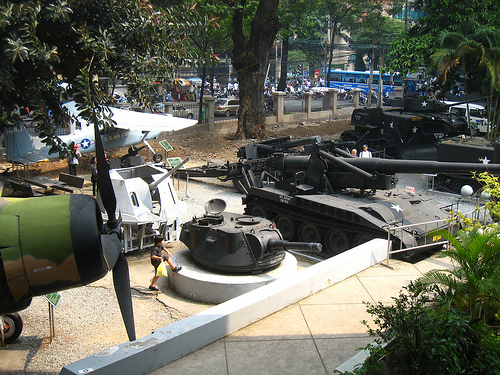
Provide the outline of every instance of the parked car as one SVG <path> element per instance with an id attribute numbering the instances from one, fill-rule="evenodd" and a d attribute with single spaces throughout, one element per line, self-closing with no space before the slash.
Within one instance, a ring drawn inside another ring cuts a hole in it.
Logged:
<path id="1" fill-rule="evenodd" d="M 194 115 L 192 110 L 184 107 L 185 106 L 179 105 L 175 106 L 174 104 L 172 114 L 176 117 L 180 117 L 189 119 L 193 119 Z"/>
<path id="2" fill-rule="evenodd" d="M 189 119 L 193 119 L 194 118 L 194 114 L 192 110 L 185 107 L 181 105 L 174 105 L 172 108 L 172 115 L 176 117 L 180 117 Z M 160 102 L 155 104 L 154 110 L 157 112 L 164 113 L 164 111 L 165 105 Z"/>
<path id="3" fill-rule="evenodd" d="M 217 116 L 224 116 L 228 117 L 231 115 L 236 115 L 239 108 L 239 101 L 238 99 L 226 98 L 220 98 L 215 101 L 214 106 L 215 104 L 214 114 Z"/>
<path id="4" fill-rule="evenodd" d="M 468 105 L 470 116 L 471 125 L 474 127 L 474 124 L 478 129 L 480 133 L 486 133 L 488 128 L 487 126 L 488 124 L 487 114 L 484 106 L 476 104 L 470 103 Z M 449 113 L 461 116 L 467 118 L 467 104 L 465 103 L 454 105 L 449 107 Z M 453 104 L 453 102 L 444 102 L 447 104 Z"/>

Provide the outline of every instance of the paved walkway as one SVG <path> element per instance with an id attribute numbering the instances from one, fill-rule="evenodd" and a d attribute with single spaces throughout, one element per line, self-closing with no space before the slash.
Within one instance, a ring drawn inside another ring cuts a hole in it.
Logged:
<path id="1" fill-rule="evenodd" d="M 363 302 L 374 302 L 392 303 L 391 297 L 397 297 L 401 288 L 431 269 L 450 267 L 448 259 L 437 258 L 436 255 L 414 264 L 393 260 L 389 263 L 397 269 L 393 270 L 381 265 L 372 267 L 284 309 L 199 350 L 150 373 L 155 375 L 166 374 L 240 375 L 261 374 L 271 375 L 316 374 L 336 374 L 336 368 L 356 354 L 358 350 L 374 340 L 367 333 L 367 328 L 361 324 L 361 320 L 372 321 Z"/>

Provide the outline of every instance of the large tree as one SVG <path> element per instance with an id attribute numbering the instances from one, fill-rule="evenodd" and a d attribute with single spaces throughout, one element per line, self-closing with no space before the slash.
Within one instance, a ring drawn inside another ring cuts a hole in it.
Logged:
<path id="1" fill-rule="evenodd" d="M 269 53 L 281 24 L 276 15 L 279 0 L 260 0 L 255 9 L 256 2 L 244 0 L 235 1 L 231 0 L 223 0 L 232 12 L 232 39 L 233 43 L 232 56 L 232 63 L 237 72 L 239 83 L 240 106 L 238 116 L 238 127 L 235 138 L 249 138 L 262 139 L 266 136 L 265 119 L 264 86 L 269 60 Z M 247 16 L 251 18 L 250 30 L 245 30 L 245 20 Z"/>

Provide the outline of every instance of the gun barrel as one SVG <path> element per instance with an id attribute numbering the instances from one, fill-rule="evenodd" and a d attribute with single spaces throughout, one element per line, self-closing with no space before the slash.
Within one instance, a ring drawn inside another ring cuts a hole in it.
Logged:
<path id="1" fill-rule="evenodd" d="M 306 145 L 311 145 L 319 143 L 321 143 L 321 137 L 319 136 L 311 136 L 313 137 L 291 140 L 287 141 L 283 144 L 285 149 L 289 149 L 295 147 Z"/>
<path id="2" fill-rule="evenodd" d="M 179 164 L 175 167 L 169 171 L 158 180 L 153 182 L 149 184 L 149 187 L 150 191 L 154 191 L 160 183 L 177 171 L 178 169 L 191 160 L 191 158 L 189 157 L 187 157 Z"/>
<path id="3" fill-rule="evenodd" d="M 322 252 L 322 243 L 292 242 L 282 240 L 270 239 L 268 243 L 269 249 L 272 251 L 280 251 L 287 250 L 297 251 Z"/>
<path id="4" fill-rule="evenodd" d="M 467 163 L 441 162 L 422 160 L 408 160 L 390 159 L 368 158 L 344 158 L 345 162 L 366 171 L 376 171 L 380 173 L 386 173 L 390 174 L 399 173 L 439 173 L 462 174 L 468 174 L 473 171 L 478 172 L 489 172 L 493 174 L 500 174 L 500 164 Z"/>

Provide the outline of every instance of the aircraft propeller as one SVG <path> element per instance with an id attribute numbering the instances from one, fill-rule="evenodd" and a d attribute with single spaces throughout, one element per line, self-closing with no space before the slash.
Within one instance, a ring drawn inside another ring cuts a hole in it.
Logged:
<path id="1" fill-rule="evenodd" d="M 108 218 L 107 224 L 104 226 L 100 237 L 103 254 L 109 270 L 112 270 L 115 291 L 126 330 L 130 341 L 134 341 L 136 338 L 131 294 L 130 289 L 130 281 L 128 263 L 122 251 L 121 234 L 121 217 L 116 218 L 116 199 L 109 172 L 109 166 L 105 156 L 104 149 L 97 125 L 95 121 L 94 127 L 95 141 L 97 161 L 99 193 Z"/>

